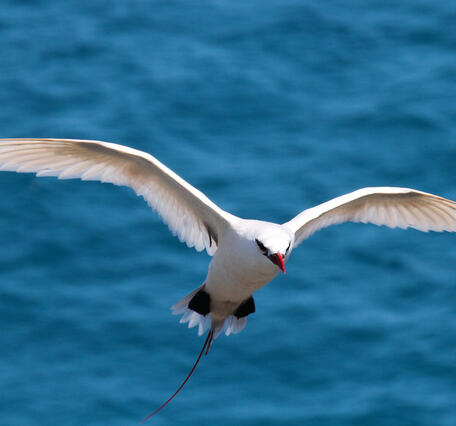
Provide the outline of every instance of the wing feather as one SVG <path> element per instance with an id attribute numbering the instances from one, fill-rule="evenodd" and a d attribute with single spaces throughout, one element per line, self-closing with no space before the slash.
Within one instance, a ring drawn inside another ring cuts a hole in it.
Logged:
<path id="1" fill-rule="evenodd" d="M 229 224 L 237 218 L 219 208 L 203 194 L 165 166 L 152 156 L 141 151 L 108 142 L 81 140 L 53 139 L 0 139 L 0 171 L 33 172 L 40 176 L 53 176 L 63 179 L 79 178 L 83 180 L 93 180 L 131 187 L 138 195 L 143 197 L 152 209 L 158 213 L 169 227 L 172 233 L 189 246 L 201 251 L 205 248 L 210 255 L 215 253 L 217 246 Z"/>
<path id="2" fill-rule="evenodd" d="M 392 228 L 399 227 L 404 229 L 410 227 L 422 231 L 443 231 L 456 232 L 456 202 L 431 194 L 407 188 L 379 187 L 361 189 L 334 199 L 310 209 L 305 210 L 284 225 L 291 229 L 295 234 L 295 246 L 318 230 L 334 224 L 339 224 L 345 222 L 353 222 L 372 223 L 378 225 L 384 225 Z"/>

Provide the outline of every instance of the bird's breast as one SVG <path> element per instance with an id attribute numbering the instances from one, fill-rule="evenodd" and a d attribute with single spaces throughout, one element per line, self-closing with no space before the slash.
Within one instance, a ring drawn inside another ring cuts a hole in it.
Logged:
<path id="1" fill-rule="evenodd" d="M 279 271 L 275 265 L 269 262 L 260 262 L 253 260 L 247 256 L 239 255 L 235 253 L 225 253 L 217 251 L 211 262 L 206 280 L 206 288 L 213 298 L 220 300 L 234 302 L 242 302 L 257 290 L 267 284 L 276 276 Z"/>

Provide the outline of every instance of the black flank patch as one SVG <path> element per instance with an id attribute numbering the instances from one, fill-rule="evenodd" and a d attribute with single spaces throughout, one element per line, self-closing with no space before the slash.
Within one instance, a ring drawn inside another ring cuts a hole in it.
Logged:
<path id="1" fill-rule="evenodd" d="M 241 318 L 249 315 L 250 314 L 255 312 L 255 305 L 254 300 L 252 296 L 250 296 L 250 297 L 240 304 L 234 313 L 234 314 L 237 318 Z"/>
<path id="2" fill-rule="evenodd" d="M 202 289 L 197 292 L 193 297 L 189 303 L 188 308 L 202 315 L 207 315 L 210 311 L 210 295 L 206 291 Z"/>

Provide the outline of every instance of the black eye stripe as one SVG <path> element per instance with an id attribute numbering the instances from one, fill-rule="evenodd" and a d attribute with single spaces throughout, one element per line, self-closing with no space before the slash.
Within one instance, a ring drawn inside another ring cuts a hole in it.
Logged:
<path id="1" fill-rule="evenodd" d="M 285 256 L 287 254 L 289 250 L 291 245 L 291 240 L 285 252 Z"/>
<path id="2" fill-rule="evenodd" d="M 267 253 L 268 251 L 266 247 L 264 246 L 262 242 L 257 239 L 255 239 L 256 242 L 258 246 L 263 253 Z"/>

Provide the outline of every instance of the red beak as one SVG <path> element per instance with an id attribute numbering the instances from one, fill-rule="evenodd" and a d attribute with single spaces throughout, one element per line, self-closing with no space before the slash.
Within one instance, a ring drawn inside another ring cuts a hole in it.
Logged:
<path id="1" fill-rule="evenodd" d="M 275 253 L 277 254 L 272 254 L 269 256 L 268 257 L 271 261 L 273 263 L 277 265 L 285 275 L 285 268 L 283 258 L 280 252 Z"/>

